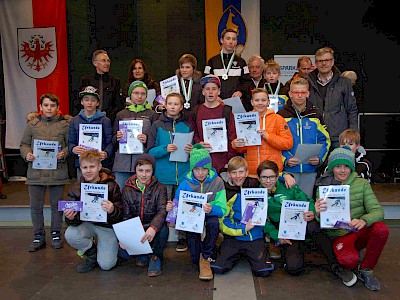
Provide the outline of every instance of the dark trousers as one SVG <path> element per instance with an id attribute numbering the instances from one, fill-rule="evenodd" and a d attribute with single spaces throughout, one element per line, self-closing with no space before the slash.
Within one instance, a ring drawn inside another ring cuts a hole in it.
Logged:
<path id="1" fill-rule="evenodd" d="M 213 216 L 209 217 L 206 214 L 205 221 L 205 225 L 206 235 L 203 241 L 201 241 L 201 234 L 192 232 L 186 232 L 186 237 L 189 250 L 191 257 L 192 263 L 198 264 L 200 257 L 200 253 L 202 253 L 203 258 L 207 259 L 212 256 L 216 245 L 216 241 L 218 236 L 219 230 L 219 222 L 217 217 Z"/>
<path id="2" fill-rule="evenodd" d="M 283 250 L 286 263 L 286 270 L 289 274 L 294 275 L 299 275 L 303 273 L 305 268 L 304 261 L 304 254 L 306 249 L 306 245 L 305 241 L 291 240 L 292 245 L 285 244 L 280 246 Z M 314 243 L 322 252 L 326 257 L 329 264 L 332 264 L 336 262 L 335 254 L 334 254 L 331 240 L 328 236 L 325 230 L 321 229 L 319 224 L 316 220 L 312 220 L 314 221 L 307 222 L 306 237 L 311 237 Z"/>
<path id="3" fill-rule="evenodd" d="M 161 260 L 163 260 L 163 252 L 167 244 L 169 231 L 168 227 L 164 224 L 161 229 L 157 232 L 153 240 L 150 244 L 151 245 L 153 250 L 153 254 L 157 256 Z M 119 256 L 124 259 L 128 260 L 131 257 L 125 249 L 119 248 Z"/>
<path id="4" fill-rule="evenodd" d="M 267 250 L 265 244 L 265 242 L 263 238 L 252 241 L 244 241 L 238 240 L 233 237 L 229 237 L 225 236 L 224 240 L 221 245 L 220 253 L 217 258 L 215 264 L 214 262 L 211 266 L 214 272 L 218 274 L 223 274 L 228 272 L 239 262 L 241 255 L 244 255 L 250 263 L 252 271 L 256 276 L 260 276 L 264 277 L 270 275 L 270 266 L 267 265 Z"/>

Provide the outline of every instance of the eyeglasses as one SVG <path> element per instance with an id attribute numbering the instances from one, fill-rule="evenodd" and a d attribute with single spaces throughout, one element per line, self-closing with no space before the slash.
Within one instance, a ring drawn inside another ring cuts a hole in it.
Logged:
<path id="1" fill-rule="evenodd" d="M 132 92 L 133 95 L 137 97 L 139 96 L 146 97 L 146 93 L 144 92 Z"/>
<path id="2" fill-rule="evenodd" d="M 277 176 L 275 175 L 273 176 L 260 176 L 260 180 L 263 181 L 275 181 L 277 180 Z"/>
<path id="3" fill-rule="evenodd" d="M 329 58 L 331 59 L 317 60 L 315 61 L 318 63 L 325 63 L 323 62 L 327 63 L 330 62 L 334 60 L 334 58 Z"/>
<path id="4" fill-rule="evenodd" d="M 309 92 L 307 91 L 290 91 L 291 93 L 297 96 L 300 96 L 305 95 Z"/>
<path id="5" fill-rule="evenodd" d="M 111 60 L 109 59 L 96 59 L 96 61 L 99 61 L 103 63 L 107 63 L 105 62 L 111 63 Z"/>

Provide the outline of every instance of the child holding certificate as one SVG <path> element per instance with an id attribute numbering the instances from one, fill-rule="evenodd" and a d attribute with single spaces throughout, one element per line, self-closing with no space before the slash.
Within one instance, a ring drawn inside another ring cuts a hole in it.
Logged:
<path id="1" fill-rule="evenodd" d="M 313 193 L 314 185 L 317 174 L 317 167 L 323 163 L 327 156 L 330 145 L 330 137 L 322 117 L 313 105 L 307 98 L 309 94 L 309 85 L 307 80 L 301 77 L 299 77 L 291 81 L 289 94 L 290 98 L 284 107 L 278 113 L 286 120 L 294 140 L 292 149 L 282 151 L 284 158 L 284 171 L 293 175 L 295 182 L 308 196 L 312 197 Z M 320 152 L 308 158 L 307 162 L 301 161 L 296 155 L 296 151 L 300 144 L 322 144 Z"/>
<path id="2" fill-rule="evenodd" d="M 185 176 L 189 170 L 189 161 L 170 161 L 170 154 L 179 149 L 174 142 L 176 132 L 189 134 L 192 130 L 186 116 L 182 113 L 183 107 L 183 97 L 177 93 L 170 93 L 166 99 L 166 109 L 160 116 L 159 120 L 153 123 L 149 136 L 148 146 L 149 150 L 148 153 L 154 156 L 156 160 L 156 165 L 155 176 L 159 181 L 167 186 L 168 198 L 169 202 L 179 184 L 183 181 Z M 178 241 L 176 251 L 182 252 L 187 250 L 186 237 L 184 232 L 178 230 Z M 190 153 L 193 147 L 191 139 L 186 145 L 184 149 L 185 153 Z"/>
<path id="3" fill-rule="evenodd" d="M 230 158 L 234 157 L 237 153 L 232 149 L 231 143 L 236 137 L 236 132 L 234 118 L 231 106 L 225 104 L 218 99 L 221 91 L 221 82 L 217 76 L 213 75 L 209 75 L 201 78 L 200 82 L 202 86 L 202 92 L 205 97 L 205 103 L 198 106 L 192 111 L 191 120 L 191 125 L 194 130 L 194 142 L 202 144 L 204 148 L 210 151 L 214 150 L 211 143 L 204 140 L 208 132 L 204 132 L 203 125 L 203 121 L 208 120 L 220 119 L 225 118 L 226 134 L 221 134 L 227 138 L 225 139 L 217 139 L 217 142 L 219 142 L 227 148 L 227 151 L 219 152 L 212 152 L 211 155 L 213 167 L 215 168 L 218 173 L 228 162 Z M 222 132 L 223 130 L 218 131 Z"/>
<path id="4" fill-rule="evenodd" d="M 142 154 L 137 157 L 135 165 L 135 174 L 126 181 L 126 186 L 122 193 L 124 212 L 124 220 L 140 217 L 145 233 L 140 241 L 143 243 L 147 240 L 154 249 L 149 261 L 149 255 L 140 255 L 136 256 L 136 266 L 145 266 L 148 262 L 148 276 L 153 277 L 161 275 L 161 266 L 163 259 L 163 252 L 166 246 L 168 238 L 168 229 L 165 222 L 166 214 L 167 188 L 154 177 L 153 174 L 155 167 L 155 161 L 154 157 L 148 154 Z M 125 259 L 129 259 L 130 257 L 123 244 L 120 243 L 120 256 Z"/>
<path id="5" fill-rule="evenodd" d="M 228 203 L 227 201 L 228 211 L 220 221 L 220 228 L 224 235 L 224 239 L 220 247 L 220 251 L 215 262 L 210 265 L 215 274 L 223 274 L 229 272 L 240 259 L 240 253 L 243 253 L 249 262 L 254 275 L 262 277 L 268 276 L 275 267 L 269 262 L 267 262 L 267 251 L 265 244 L 263 230 L 263 226 L 257 226 L 251 225 L 251 219 L 246 223 L 241 222 L 243 213 L 242 209 L 241 188 L 259 188 L 259 181 L 254 178 L 248 177 L 248 165 L 245 159 L 239 156 L 230 159 L 228 163 L 227 173 L 229 178 L 225 185 Z"/>
<path id="6" fill-rule="evenodd" d="M 62 216 L 62 212 L 58 210 L 58 201 L 63 198 L 65 184 L 69 184 L 68 173 L 68 168 L 66 160 L 68 153 L 68 139 L 69 121 L 59 113 L 59 100 L 54 94 L 45 94 L 40 97 L 40 106 L 41 114 L 32 118 L 28 122 L 20 144 L 20 150 L 22 158 L 28 162 L 27 180 L 26 183 L 29 187 L 30 206 L 34 235 L 34 240 L 29 246 L 29 252 L 34 252 L 46 246 L 43 209 L 46 189 L 49 188 L 51 211 L 51 226 L 52 248 L 57 249 L 62 248 L 63 244 L 61 237 Z M 47 154 L 55 156 L 56 168 L 49 168 L 33 167 L 33 164 L 40 165 L 39 158 L 34 155 L 34 143 L 39 140 L 49 144 L 54 143 L 59 146 L 48 150 Z"/>
<path id="7" fill-rule="evenodd" d="M 324 231 L 320 230 L 319 224 L 315 219 L 314 199 L 308 196 L 296 185 L 289 189 L 282 183 L 278 179 L 278 167 L 276 163 L 271 161 L 263 161 L 256 170 L 262 187 L 267 188 L 269 196 L 268 199 L 268 219 L 263 231 L 271 237 L 271 243 L 276 242 L 283 251 L 286 264 L 285 270 L 291 275 L 301 275 L 305 271 L 304 255 L 306 248 L 306 241 L 300 240 L 278 238 L 280 218 L 283 200 L 302 201 L 309 203 L 309 210 L 304 212 L 300 217 L 307 223 L 306 228 L 306 237 L 311 238 L 316 245 L 325 255 L 332 270 L 339 276 L 343 276 L 344 269 L 338 265 L 333 252 L 331 241 Z"/>
<path id="8" fill-rule="evenodd" d="M 68 193 L 68 200 L 73 201 L 80 201 L 82 196 L 81 189 L 81 183 L 104 184 L 108 185 L 108 199 L 102 201 L 101 207 L 107 214 L 107 223 L 97 222 L 81 221 L 79 212 L 68 209 L 64 211 L 66 223 L 70 226 L 65 230 L 65 238 L 69 245 L 85 254 L 85 260 L 77 266 L 77 272 L 81 273 L 85 273 L 94 269 L 98 263 L 102 270 L 109 270 L 115 266 L 117 262 L 118 250 L 118 240 L 111 225 L 122 221 L 123 216 L 122 197 L 119 187 L 115 181 L 114 176 L 109 169 L 103 168 L 101 163 L 102 155 L 96 150 L 88 150 L 81 153 L 79 160 L 82 174 L 80 182 L 74 182 L 70 187 Z M 92 240 L 95 236 L 96 243 Z"/>
<path id="9" fill-rule="evenodd" d="M 203 207 L 205 214 L 205 230 L 206 234 L 203 242 L 201 239 L 201 234 L 187 231 L 186 236 L 192 262 L 199 265 L 200 272 L 199 277 L 200 280 L 212 280 L 213 276 L 210 266 L 211 258 L 216 246 L 216 242 L 219 232 L 219 223 L 218 218 L 221 218 L 227 212 L 226 199 L 226 194 L 223 180 L 217 175 L 216 171 L 212 166 L 211 158 L 209 152 L 200 144 L 195 144 L 190 154 L 190 170 L 187 174 L 184 181 L 180 183 L 179 187 L 175 193 L 175 199 L 179 199 L 180 191 L 186 191 L 207 194 L 207 202 Z M 173 209 L 171 202 L 167 207 L 167 212 Z"/>
<path id="10" fill-rule="evenodd" d="M 383 223 L 384 217 L 384 212 L 376 197 L 368 180 L 359 177 L 355 171 L 355 155 L 347 145 L 342 148 L 335 148 L 328 157 L 328 171 L 320 178 L 316 182 L 316 186 L 343 185 L 350 185 L 350 210 L 351 220 L 349 226 L 351 230 L 341 229 L 328 229 L 327 232 L 332 238 L 334 252 L 338 260 L 349 272 L 353 274 L 353 279 L 348 286 L 354 285 L 358 279 L 350 270 L 357 269 L 358 278 L 362 280 L 367 288 L 374 291 L 380 290 L 380 284 L 372 271 L 377 263 L 388 238 L 389 230 L 387 226 Z M 321 198 L 316 201 L 316 210 L 318 217 L 320 212 L 327 210 L 327 201 Z M 359 251 L 366 248 L 366 252 L 360 264 Z M 317 197 L 320 194 L 317 188 Z"/>
<path id="11" fill-rule="evenodd" d="M 131 83 L 128 91 L 132 104 L 128 106 L 124 109 L 117 113 L 113 128 L 113 143 L 117 145 L 119 144 L 125 133 L 120 129 L 119 121 L 126 120 L 137 120 L 142 121 L 142 132 L 135 137 L 143 146 L 143 153 L 147 152 L 147 139 L 152 123 L 156 121 L 160 116 L 154 111 L 149 103 L 146 99 L 148 92 L 146 84 L 141 81 L 135 81 Z M 122 191 L 125 186 L 125 181 L 135 173 L 135 165 L 137 158 L 140 154 L 129 154 L 121 153 L 119 149 L 115 154 L 115 158 L 113 168 L 116 178 L 116 180 Z"/>
<path id="12" fill-rule="evenodd" d="M 95 87 L 87 86 L 79 93 L 79 98 L 83 107 L 79 114 L 71 120 L 69 131 L 69 153 L 75 157 L 75 166 L 77 169 L 78 174 L 77 179 L 80 180 L 79 157 L 77 157 L 89 148 L 80 144 L 80 136 L 84 134 L 80 128 L 80 124 L 93 124 L 100 125 L 102 141 L 97 141 L 97 143 L 101 148 L 99 150 L 102 161 L 102 166 L 106 168 L 111 168 L 111 158 L 113 154 L 112 135 L 112 125 L 110 119 L 106 116 L 105 112 L 101 112 L 98 108 L 100 101 L 99 91 Z M 94 139 L 98 138 L 101 134 L 98 132 L 92 132 L 90 136 Z"/>
<path id="13" fill-rule="evenodd" d="M 245 140 L 242 138 L 237 138 L 232 141 L 232 146 L 238 153 L 246 153 L 245 157 L 249 166 L 249 173 L 252 178 L 257 176 L 257 168 L 260 163 L 265 160 L 272 160 L 277 164 L 280 172 L 283 170 L 282 155 L 282 150 L 289 150 L 293 145 L 293 138 L 289 128 L 284 118 L 277 114 L 272 110 L 267 108 L 270 102 L 267 91 L 261 88 L 257 88 L 252 91 L 252 98 L 251 102 L 254 108 L 254 111 L 258 111 L 260 118 L 260 128 L 259 132 L 261 136 L 261 145 L 257 146 L 245 146 Z"/>

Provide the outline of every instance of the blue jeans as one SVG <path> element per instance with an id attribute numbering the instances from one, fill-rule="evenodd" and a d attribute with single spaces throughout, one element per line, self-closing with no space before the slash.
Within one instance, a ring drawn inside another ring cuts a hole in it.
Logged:
<path id="1" fill-rule="evenodd" d="M 114 267 L 117 263 L 118 245 L 118 241 L 113 229 L 114 228 L 108 228 L 96 225 L 90 222 L 84 222 L 77 226 L 69 226 L 65 232 L 65 238 L 69 245 L 78 250 L 85 252 L 92 247 L 93 243 L 92 237 L 96 237 L 97 243 L 97 261 L 101 269 L 108 270 Z"/>
<path id="2" fill-rule="evenodd" d="M 114 172 L 115 178 L 115 180 L 119 186 L 121 191 L 122 193 L 122 191 L 125 186 L 125 181 L 135 173 L 133 172 L 120 172 L 116 171 Z"/>
<path id="3" fill-rule="evenodd" d="M 167 244 L 169 231 L 168 227 L 164 224 L 161 229 L 157 232 L 153 240 L 150 244 L 153 250 L 153 254 L 157 256 L 162 262 L 163 258 L 163 252 Z M 139 255 L 129 255 L 129 253 L 125 250 L 121 248 L 119 248 L 118 252 L 120 257 L 127 260 L 131 257 L 141 256 Z"/>

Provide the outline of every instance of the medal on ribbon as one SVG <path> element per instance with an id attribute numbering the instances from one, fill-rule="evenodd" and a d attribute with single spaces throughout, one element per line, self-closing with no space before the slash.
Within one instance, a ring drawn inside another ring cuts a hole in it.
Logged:
<path id="1" fill-rule="evenodd" d="M 224 74 L 222 75 L 222 79 L 225 80 L 227 80 L 229 76 L 228 75 L 232 65 L 234 58 L 235 54 L 233 52 L 227 67 L 225 67 L 225 65 L 223 56 L 223 52 L 221 49 L 220 53 L 221 59 L 223 66 L 224 70 Z"/>
<path id="2" fill-rule="evenodd" d="M 192 88 L 193 84 L 193 80 L 191 78 L 189 81 L 189 85 L 187 90 L 186 91 L 186 86 L 183 78 L 182 77 L 180 78 L 182 90 L 184 97 L 185 101 L 184 106 L 185 109 L 189 109 L 190 108 L 190 104 L 189 102 L 191 98 Z"/>

